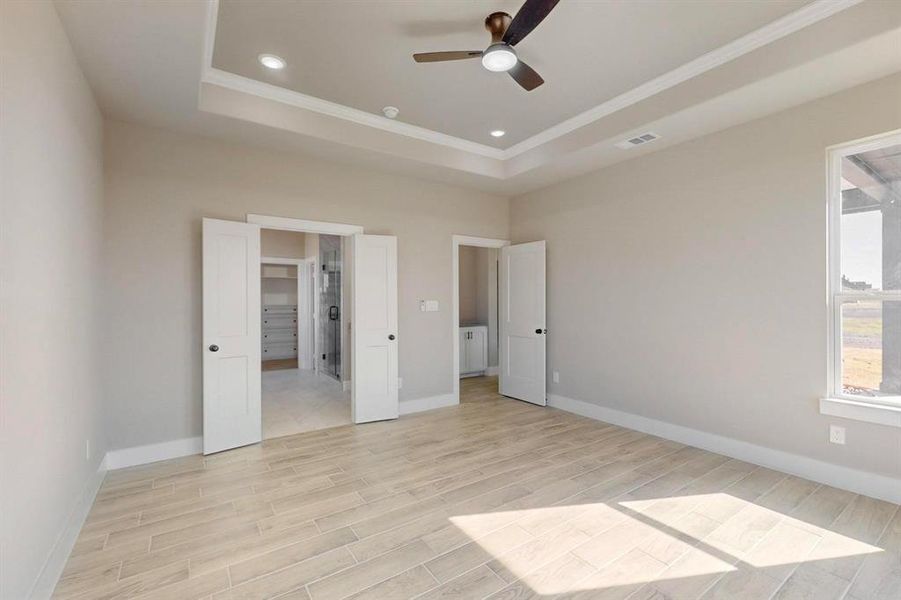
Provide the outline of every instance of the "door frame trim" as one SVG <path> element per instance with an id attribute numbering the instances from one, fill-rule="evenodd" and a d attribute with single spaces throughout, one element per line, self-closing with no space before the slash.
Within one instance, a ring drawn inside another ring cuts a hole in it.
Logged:
<path id="1" fill-rule="evenodd" d="M 247 223 L 258 224 L 261 229 L 271 229 L 293 231 L 307 233 L 326 234 L 344 236 L 351 236 L 356 233 L 364 233 L 363 227 L 357 225 L 338 223 L 307 220 L 294 218 L 263 215 L 249 213 L 245 216 Z"/>
<path id="2" fill-rule="evenodd" d="M 460 246 L 472 246 L 498 249 L 510 245 L 510 240 L 459 235 L 452 235 L 452 307 L 450 316 L 452 345 L 453 352 L 452 363 L 453 396 L 457 405 L 460 401 L 459 324 L 459 252 Z M 498 360 L 501 361 L 500 346 L 498 344 Z"/>

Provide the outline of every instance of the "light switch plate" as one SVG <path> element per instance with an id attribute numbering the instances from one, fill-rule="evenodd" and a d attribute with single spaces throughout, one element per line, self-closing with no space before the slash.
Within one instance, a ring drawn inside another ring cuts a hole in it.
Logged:
<path id="1" fill-rule="evenodd" d="M 439 309 L 439 302 L 436 300 L 425 300 L 425 312 L 437 312 Z"/>
<path id="2" fill-rule="evenodd" d="M 559 383 L 559 372 L 557 371 L 553 371 L 552 374 L 552 379 L 553 383 Z"/>

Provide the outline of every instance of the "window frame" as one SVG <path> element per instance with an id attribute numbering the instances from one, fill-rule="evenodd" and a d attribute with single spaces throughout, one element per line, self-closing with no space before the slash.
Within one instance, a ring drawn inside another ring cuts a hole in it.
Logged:
<path id="1" fill-rule="evenodd" d="M 844 393 L 842 383 L 841 307 L 844 301 L 852 300 L 901 301 L 901 291 L 865 291 L 845 292 L 841 286 L 841 261 L 842 159 L 848 156 L 895 145 L 901 145 L 901 129 L 859 140 L 827 148 L 827 275 L 828 339 L 828 368 L 827 397 L 863 405 L 873 405 L 895 409 L 901 408 L 901 396 L 868 397 Z"/>

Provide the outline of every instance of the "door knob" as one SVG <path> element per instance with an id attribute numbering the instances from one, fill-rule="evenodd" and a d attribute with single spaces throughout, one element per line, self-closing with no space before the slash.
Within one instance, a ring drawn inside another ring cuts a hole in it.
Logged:
<path id="1" fill-rule="evenodd" d="M 216 352 L 219 350 L 219 346 L 214 344 L 209 346 L 209 350 L 212 352 Z"/>
<path id="2" fill-rule="evenodd" d="M 393 341 L 394 339 L 395 341 L 395 335 L 393 334 L 389 334 L 388 339 Z"/>

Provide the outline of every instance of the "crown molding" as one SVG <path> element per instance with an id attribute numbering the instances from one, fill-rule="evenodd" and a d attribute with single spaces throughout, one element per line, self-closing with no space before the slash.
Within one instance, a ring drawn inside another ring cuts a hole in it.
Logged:
<path id="1" fill-rule="evenodd" d="M 506 149 L 504 159 L 510 159 L 618 111 L 626 108 L 762 47 L 863 2 L 863 0 L 817 0 L 793 12 L 731 42 L 699 57 L 643 84 L 526 139 Z"/>
<path id="2" fill-rule="evenodd" d="M 398 121 L 290 90 L 211 67 L 204 72 L 203 82 L 268 99 L 354 123 L 467 152 L 488 158 L 499 160 L 504 158 L 505 152 L 499 149 L 421 127 Z"/>
<path id="3" fill-rule="evenodd" d="M 510 147 L 503 150 L 462 138 L 399 121 L 228 72 L 213 67 L 212 63 L 220 0 L 209 0 L 204 44 L 201 83 L 208 83 L 388 132 L 501 161 L 507 161 L 621 110 L 629 107 L 731 61 L 863 2 L 863 0 L 817 0 L 756 30 L 586 111 L 563 121 Z"/>

